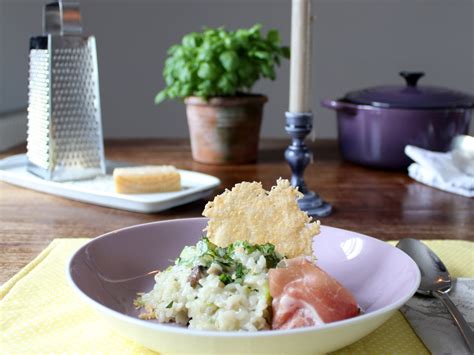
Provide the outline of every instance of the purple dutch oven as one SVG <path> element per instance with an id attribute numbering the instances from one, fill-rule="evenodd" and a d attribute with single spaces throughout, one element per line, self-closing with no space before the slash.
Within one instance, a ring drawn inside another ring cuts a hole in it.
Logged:
<path id="1" fill-rule="evenodd" d="M 409 144 L 435 151 L 448 151 L 452 140 L 456 135 L 467 134 L 474 102 L 473 96 L 445 88 L 426 86 L 417 86 L 417 82 L 425 74 L 421 72 L 401 72 L 400 75 L 406 79 L 406 86 L 381 86 L 350 92 L 344 98 L 337 100 L 322 100 L 322 106 L 332 109 L 337 110 L 339 142 L 342 155 L 345 159 L 359 164 L 381 168 L 400 169 L 407 167 L 411 160 L 404 153 L 404 147 Z"/>

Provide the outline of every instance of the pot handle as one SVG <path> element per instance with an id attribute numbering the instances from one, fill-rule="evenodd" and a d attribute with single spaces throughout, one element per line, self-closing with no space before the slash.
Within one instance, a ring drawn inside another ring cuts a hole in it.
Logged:
<path id="1" fill-rule="evenodd" d="M 418 80 L 426 74 L 423 72 L 416 72 L 402 71 L 399 73 L 406 81 L 406 83 L 408 87 L 416 87 L 417 85 Z"/>
<path id="2" fill-rule="evenodd" d="M 357 112 L 357 106 L 353 105 L 353 104 L 341 101 L 328 99 L 325 99 L 321 101 L 321 105 L 326 108 L 331 109 L 333 109 L 337 111 L 344 111 L 349 113 L 354 114 Z"/>

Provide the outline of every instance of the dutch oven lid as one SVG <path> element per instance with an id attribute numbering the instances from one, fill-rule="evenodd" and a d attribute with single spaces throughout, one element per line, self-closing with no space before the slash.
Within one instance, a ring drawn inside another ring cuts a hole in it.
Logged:
<path id="1" fill-rule="evenodd" d="M 406 81 L 406 86 L 396 85 L 374 87 L 351 92 L 346 95 L 345 100 L 358 104 L 368 105 L 385 108 L 429 109 L 442 109 L 465 108 L 470 108 L 474 107 L 474 97 L 470 95 L 457 91 L 445 88 L 429 86 L 417 86 L 417 82 L 425 74 L 422 72 L 409 72 L 403 71 L 399 73 Z"/>

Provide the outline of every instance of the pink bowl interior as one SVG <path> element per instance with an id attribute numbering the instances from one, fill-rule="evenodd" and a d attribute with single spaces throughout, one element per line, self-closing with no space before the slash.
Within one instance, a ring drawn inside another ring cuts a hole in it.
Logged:
<path id="1" fill-rule="evenodd" d="M 202 235 L 207 220 L 203 218 L 195 218 L 151 223 L 127 228 L 106 234 L 93 240 L 78 250 L 70 261 L 68 272 L 72 281 L 79 290 L 92 300 L 120 313 L 136 317 L 138 313 L 132 305 L 137 293 L 149 291 L 153 287 L 154 281 L 152 274 L 132 280 L 127 280 L 154 270 L 166 268 L 177 257 L 184 246 L 195 244 Z M 384 242 L 361 234 L 330 227 L 321 227 L 321 233 L 314 240 L 314 248 L 318 265 L 334 277 L 352 292 L 366 314 L 398 302 L 412 292 L 418 281 L 418 270 L 415 264 L 406 254 Z"/>
<path id="2" fill-rule="evenodd" d="M 369 313 L 398 302 L 412 292 L 419 285 L 419 270 L 413 260 L 403 252 L 387 243 L 358 233 L 336 228 L 322 226 L 320 235 L 314 238 L 313 245 L 318 265 L 351 291 L 355 296 L 359 304 L 365 313 Z"/>

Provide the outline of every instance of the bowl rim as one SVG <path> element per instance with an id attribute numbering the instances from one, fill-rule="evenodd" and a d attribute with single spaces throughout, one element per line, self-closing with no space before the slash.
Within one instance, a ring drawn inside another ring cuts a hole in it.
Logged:
<path id="1" fill-rule="evenodd" d="M 321 226 L 325 228 L 333 229 L 356 234 L 361 237 L 366 238 L 393 248 L 404 255 L 415 272 L 415 280 L 414 284 L 408 293 L 396 302 L 390 304 L 370 313 L 365 313 L 355 317 L 322 325 L 282 330 L 240 331 L 222 331 L 202 330 L 192 329 L 185 327 L 172 326 L 148 321 L 133 317 L 114 310 L 94 300 L 84 293 L 75 282 L 71 274 L 71 267 L 77 255 L 94 242 L 98 240 L 126 230 L 134 229 L 150 225 L 157 225 L 167 223 L 177 223 L 195 220 L 208 220 L 202 216 L 201 217 L 185 218 L 157 221 L 134 225 L 108 232 L 92 239 L 78 249 L 69 259 L 66 265 L 66 277 L 69 284 L 75 292 L 81 299 L 94 308 L 100 310 L 118 320 L 154 330 L 198 337 L 250 338 L 259 337 L 269 337 L 281 335 L 291 335 L 318 332 L 323 332 L 335 328 L 353 325 L 369 320 L 398 309 L 404 304 L 416 293 L 421 281 L 421 274 L 417 265 L 406 253 L 384 241 L 356 232 L 329 226 Z"/>

